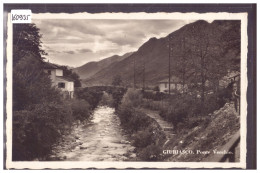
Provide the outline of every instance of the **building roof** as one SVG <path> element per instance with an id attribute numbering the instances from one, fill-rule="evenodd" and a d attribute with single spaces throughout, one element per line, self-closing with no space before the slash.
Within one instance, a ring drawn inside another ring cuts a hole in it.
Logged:
<path id="1" fill-rule="evenodd" d="M 60 69 L 60 67 L 54 64 L 47 62 L 45 62 L 44 65 L 44 69 Z"/>
<path id="2" fill-rule="evenodd" d="M 172 76 L 171 79 L 171 83 L 181 82 L 180 81 L 180 79 L 178 77 L 174 76 Z M 159 83 L 169 83 L 169 78 L 165 78 L 167 79 L 164 79 L 158 82 Z"/>
<path id="3" fill-rule="evenodd" d="M 70 78 L 62 76 L 56 76 L 56 78 L 60 79 L 71 82 L 75 82 Z"/>

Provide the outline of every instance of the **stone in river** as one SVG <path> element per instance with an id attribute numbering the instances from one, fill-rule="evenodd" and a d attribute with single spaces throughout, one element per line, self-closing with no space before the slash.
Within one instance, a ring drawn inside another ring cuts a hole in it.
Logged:
<path id="1" fill-rule="evenodd" d="M 125 140 L 121 140 L 121 143 L 124 144 L 130 144 L 130 142 Z"/>
<path id="2" fill-rule="evenodd" d="M 80 149 L 87 149 L 87 147 L 81 146 L 80 145 Z"/>
<path id="3" fill-rule="evenodd" d="M 134 152 L 136 150 L 134 149 L 136 148 L 132 147 L 127 150 L 130 152 Z"/>
<path id="4" fill-rule="evenodd" d="M 135 158 L 136 157 L 136 153 L 135 155 L 134 153 L 129 156 L 131 158 Z"/>

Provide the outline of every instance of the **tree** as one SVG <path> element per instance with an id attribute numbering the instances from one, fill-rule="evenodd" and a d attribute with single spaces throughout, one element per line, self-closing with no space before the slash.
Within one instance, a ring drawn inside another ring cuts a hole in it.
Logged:
<path id="1" fill-rule="evenodd" d="M 39 30 L 34 24 L 14 24 L 13 31 L 13 67 L 13 109 L 18 110 L 25 109 L 25 108 L 34 104 L 41 103 L 45 100 L 55 100 L 59 99 L 58 92 L 51 87 L 51 82 L 47 75 L 43 71 L 43 58 L 42 56 L 47 54 L 41 48 L 41 44 Z"/>
<path id="2" fill-rule="evenodd" d="M 196 25 L 192 31 L 194 44 L 192 44 L 192 52 L 194 59 L 196 63 L 195 68 L 195 82 L 198 87 L 200 91 L 202 110 L 204 106 L 205 96 L 206 86 L 206 82 L 208 79 L 208 71 L 207 64 L 210 63 L 209 56 L 210 58 L 209 53 L 210 41 L 209 34 L 207 28 L 207 22 L 203 21 L 200 22 L 201 25 Z"/>
<path id="3" fill-rule="evenodd" d="M 193 67 L 191 66 L 193 65 L 191 48 L 189 46 L 187 42 L 187 37 L 183 36 L 179 38 L 178 41 L 179 44 L 177 44 L 175 49 L 173 53 L 174 53 L 175 59 L 175 63 L 173 63 L 173 70 L 175 75 L 179 78 L 182 85 L 182 93 L 185 93 L 186 91 L 186 85 L 187 85 L 190 78 L 193 75 L 194 71 Z"/>
<path id="4" fill-rule="evenodd" d="M 73 72 L 70 77 L 74 80 L 74 86 L 77 87 L 81 87 L 81 82 L 78 74 L 74 72 Z"/>
<path id="5" fill-rule="evenodd" d="M 63 75 L 66 77 L 67 77 L 71 78 L 74 82 L 74 86 L 77 87 L 81 87 L 81 83 L 80 78 L 78 74 L 74 72 L 71 72 L 73 71 L 66 66 L 59 66 L 61 67 L 63 71 Z"/>
<path id="6" fill-rule="evenodd" d="M 58 93 L 55 89 L 51 87 L 51 82 L 49 78 L 43 71 L 43 69 L 41 69 L 41 63 L 35 58 L 34 54 L 29 54 L 28 52 L 27 56 L 25 56 L 17 63 L 13 69 L 13 109 L 16 110 L 20 110 L 24 109 L 29 106 L 35 104 L 42 103 L 43 101 L 50 100 L 54 101 L 59 99 Z"/>
<path id="7" fill-rule="evenodd" d="M 175 63 L 174 70 L 177 76 L 181 79 L 184 88 L 185 83 L 188 83 L 194 92 L 196 96 L 198 91 L 200 93 L 200 97 L 202 109 L 204 105 L 206 94 L 208 90 L 218 93 L 219 82 L 227 73 L 228 69 L 234 69 L 233 66 L 237 67 L 237 64 L 233 62 L 233 59 L 238 59 L 237 57 L 240 53 L 240 29 L 239 22 L 231 21 L 215 21 L 210 24 L 205 21 L 198 21 L 193 24 L 193 27 L 188 29 L 184 30 L 183 35 L 177 37 L 177 44 L 175 48 Z"/>
<path id="8" fill-rule="evenodd" d="M 223 53 L 228 60 L 229 62 L 229 69 L 236 71 L 240 71 L 240 58 L 236 58 L 239 57 L 240 57 L 241 49 L 241 26 L 240 28 L 241 22 L 239 21 L 231 21 L 226 25 L 231 28 L 229 30 L 225 30 L 224 32 L 219 39 L 220 42 L 222 43 Z"/>
<path id="9" fill-rule="evenodd" d="M 29 54 L 33 54 L 37 60 L 42 61 L 43 59 L 42 55 L 47 55 L 47 53 L 42 49 L 41 40 L 42 36 L 39 32 L 39 28 L 37 28 L 35 24 L 14 24 L 13 27 L 13 65 L 15 66 L 17 62 L 24 57 Z"/>
<path id="10" fill-rule="evenodd" d="M 112 85 L 117 86 L 121 85 L 122 81 L 121 76 L 119 75 L 115 75 L 117 76 L 114 76 L 112 83 Z"/>
<path id="11" fill-rule="evenodd" d="M 61 100 L 62 98 L 58 91 L 51 86 L 51 81 L 47 74 L 44 71 L 44 64 L 42 56 L 47 54 L 41 49 L 41 44 L 39 30 L 34 24 L 14 24 L 13 37 L 13 115 L 13 126 L 12 160 L 31 160 L 35 158 L 41 158 L 48 154 L 51 150 L 51 147 L 61 133 L 61 131 L 65 129 L 65 124 L 68 125 L 72 120 L 70 107 L 64 105 Z"/>

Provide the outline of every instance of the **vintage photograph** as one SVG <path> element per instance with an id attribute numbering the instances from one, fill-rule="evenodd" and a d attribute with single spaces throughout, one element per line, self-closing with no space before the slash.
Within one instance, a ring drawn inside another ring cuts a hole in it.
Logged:
<path id="1" fill-rule="evenodd" d="M 31 14 L 31 23 L 11 23 L 11 17 L 9 13 L 8 30 L 7 72 L 13 76 L 7 82 L 9 95 L 7 103 L 7 130 L 7 139 L 7 168 L 34 168 L 34 164 L 42 168 L 67 168 L 73 164 L 73 168 L 97 168 L 104 163 L 105 167 L 149 167 L 233 167 L 244 168 L 246 157 L 246 98 L 247 78 L 246 74 L 247 32 L 247 13 L 233 14 L 219 13 L 202 15 L 194 14 L 133 13 L 125 14 L 90 14 L 86 13 L 72 14 Z"/>

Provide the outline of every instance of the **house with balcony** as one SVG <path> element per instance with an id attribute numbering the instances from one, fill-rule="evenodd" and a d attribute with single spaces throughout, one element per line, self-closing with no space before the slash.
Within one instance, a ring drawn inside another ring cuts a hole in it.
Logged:
<path id="1" fill-rule="evenodd" d="M 44 72 L 48 74 L 49 75 L 52 82 L 52 86 L 53 86 L 59 89 L 62 93 L 65 99 L 66 98 L 73 98 L 74 94 L 74 81 L 64 76 L 63 75 L 63 70 L 58 66 L 54 64 L 48 62 L 47 64 L 47 61 L 44 65 Z"/>

